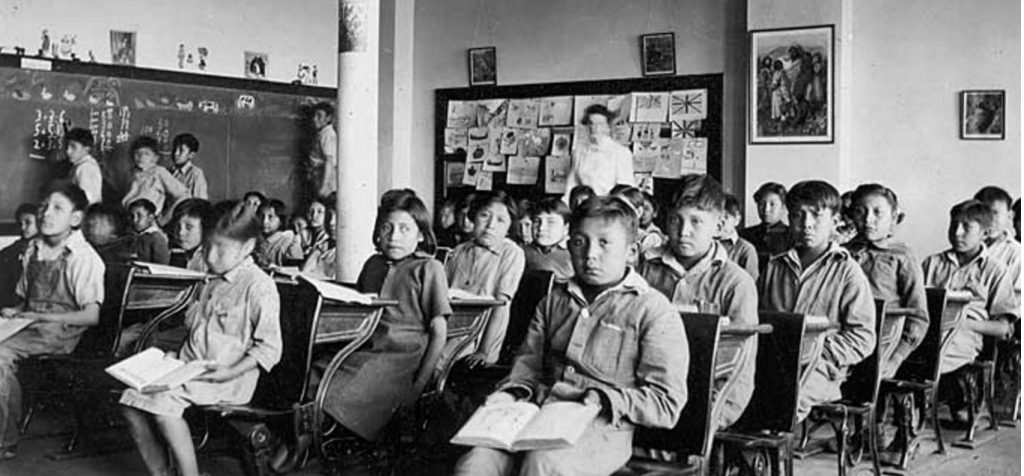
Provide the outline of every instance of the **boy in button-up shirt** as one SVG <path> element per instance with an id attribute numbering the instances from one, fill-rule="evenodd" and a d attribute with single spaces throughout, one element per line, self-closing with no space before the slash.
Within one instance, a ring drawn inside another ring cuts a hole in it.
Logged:
<path id="1" fill-rule="evenodd" d="M 762 275 L 760 305 L 763 310 L 799 313 L 825 317 L 840 326 L 839 331 L 825 338 L 821 355 L 799 389 L 797 420 L 802 421 L 814 405 L 835 401 L 842 397 L 840 389 L 850 366 L 860 362 L 875 350 L 875 308 L 869 282 L 858 264 L 845 249 L 831 241 L 839 216 L 840 197 L 835 188 L 823 181 L 806 181 L 796 184 L 786 197 L 791 232 L 794 245 L 792 249 L 771 259 Z"/>
<path id="2" fill-rule="evenodd" d="M 641 275 L 675 304 L 691 311 L 707 312 L 728 316 L 732 324 L 758 324 L 757 293 L 754 279 L 727 257 L 726 249 L 714 240 L 722 220 L 724 192 L 716 180 L 706 175 L 688 175 L 683 177 L 666 217 L 668 241 L 665 246 L 647 252 L 639 270 Z M 757 342 L 755 335 L 742 346 L 735 371 L 735 377 L 726 382 L 715 382 L 716 399 L 724 399 L 724 405 L 715 405 L 720 414 L 713 415 L 718 428 L 728 427 L 742 414 L 753 392 Z"/>
<path id="3" fill-rule="evenodd" d="M 515 399 L 576 401 L 601 406 L 601 413 L 572 448 L 524 452 L 518 475 L 574 474 L 610 475 L 631 458 L 633 425 L 667 428 L 675 425 L 685 403 L 689 350 L 681 320 L 666 298 L 652 288 L 625 263 L 636 251 L 637 217 L 628 204 L 617 198 L 599 197 L 587 201 L 573 215 L 569 245 L 576 276 L 568 282 L 560 282 L 540 304 L 509 376 L 484 405 Z M 455 475 L 507 475 L 514 464 L 514 455 L 505 451 L 476 447 L 459 460 Z"/>

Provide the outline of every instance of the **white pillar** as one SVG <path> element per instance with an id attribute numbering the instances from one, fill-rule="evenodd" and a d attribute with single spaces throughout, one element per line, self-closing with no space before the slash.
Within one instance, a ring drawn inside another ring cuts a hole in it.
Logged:
<path id="1" fill-rule="evenodd" d="M 379 37 L 380 7 L 379 0 L 339 0 L 338 108 L 335 117 L 338 128 L 338 190 L 336 208 L 337 282 L 355 282 L 365 260 L 374 252 L 371 235 L 376 212 L 378 163 L 378 121 Z"/>

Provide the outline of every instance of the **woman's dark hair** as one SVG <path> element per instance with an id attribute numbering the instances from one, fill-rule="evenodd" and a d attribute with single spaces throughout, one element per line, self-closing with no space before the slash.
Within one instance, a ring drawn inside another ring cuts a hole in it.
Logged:
<path id="1" fill-rule="evenodd" d="M 610 126 L 616 117 L 616 114 L 603 105 L 599 104 L 594 104 L 587 107 L 584 111 L 583 117 L 579 120 L 582 125 L 590 125 L 590 116 L 595 114 L 604 116 Z"/>

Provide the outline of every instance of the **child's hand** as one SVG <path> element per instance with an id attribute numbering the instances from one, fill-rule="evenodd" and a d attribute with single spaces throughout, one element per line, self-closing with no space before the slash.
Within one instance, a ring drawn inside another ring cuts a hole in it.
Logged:
<path id="1" fill-rule="evenodd" d="M 4 308 L 0 311 L 0 318 L 7 319 L 11 319 L 19 317 L 21 314 L 21 310 L 17 308 L 10 307 Z"/>
<path id="2" fill-rule="evenodd" d="M 512 403 L 516 401 L 516 398 L 512 394 L 505 391 L 498 391 L 489 395 L 486 400 L 484 404 L 486 406 L 504 404 Z"/>
<path id="3" fill-rule="evenodd" d="M 218 363 L 211 363 L 206 366 L 207 372 L 199 376 L 196 380 L 219 383 L 229 381 L 235 377 L 231 371 L 231 367 L 230 366 Z"/>
<path id="4" fill-rule="evenodd" d="M 486 361 L 486 353 L 477 351 L 465 357 L 464 360 L 466 363 L 467 367 L 471 369 L 485 365 Z"/>
<path id="5" fill-rule="evenodd" d="M 551 388 L 547 399 L 554 399 L 558 401 L 582 401 L 584 396 L 584 390 L 562 381 L 558 381 Z"/>

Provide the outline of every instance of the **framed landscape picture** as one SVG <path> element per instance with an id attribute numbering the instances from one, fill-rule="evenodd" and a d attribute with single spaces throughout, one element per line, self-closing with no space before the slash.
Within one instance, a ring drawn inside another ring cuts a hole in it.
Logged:
<path id="1" fill-rule="evenodd" d="M 642 72 L 643 76 L 653 76 L 674 75 L 676 71 L 675 62 L 675 44 L 674 33 L 664 33 L 650 34 L 641 36 L 642 55 Z"/>
<path id="2" fill-rule="evenodd" d="M 496 85 L 496 47 L 469 48 L 468 59 L 470 74 L 470 86 L 491 85 Z"/>
<path id="3" fill-rule="evenodd" d="M 834 25 L 807 27 L 751 31 L 750 86 L 748 101 L 750 132 L 750 144 L 834 143 Z"/>
<path id="4" fill-rule="evenodd" d="M 1003 140 L 1005 136 L 1005 90 L 968 90 L 961 92 L 960 117 L 960 138 L 966 140 Z"/>

